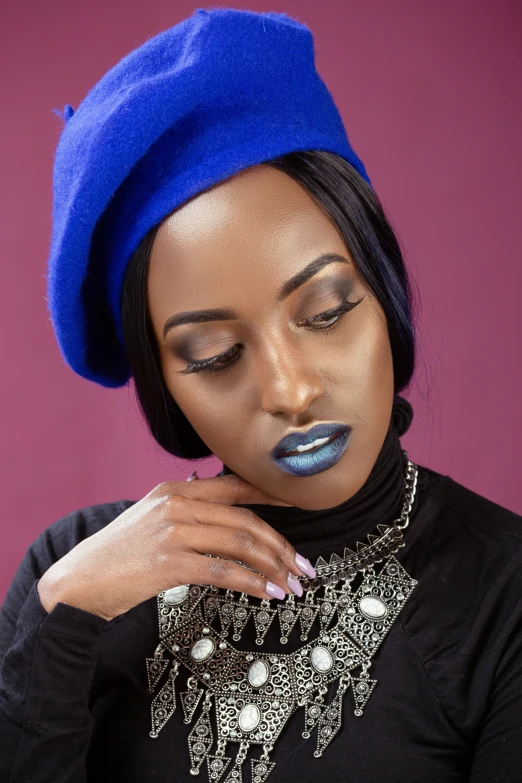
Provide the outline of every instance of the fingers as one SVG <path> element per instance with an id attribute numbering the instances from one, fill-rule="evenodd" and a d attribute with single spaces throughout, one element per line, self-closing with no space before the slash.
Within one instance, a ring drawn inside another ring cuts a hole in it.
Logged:
<path id="1" fill-rule="evenodd" d="M 162 496 L 174 495 L 178 494 L 196 500 L 232 505 L 239 504 L 261 504 L 289 506 L 291 505 L 272 497 L 235 474 L 228 474 L 224 476 L 220 476 L 204 479 L 176 482 L 163 482 L 153 490 L 155 494 Z"/>
<path id="2" fill-rule="evenodd" d="M 175 534 L 176 546 L 193 551 L 200 554 L 210 554 L 218 558 L 224 558 L 228 560 L 238 560 L 262 575 L 267 580 L 280 587 L 284 594 L 292 592 L 289 586 L 288 580 L 289 570 L 284 559 L 274 552 L 273 548 L 266 544 L 251 532 L 242 527 L 215 525 L 206 525 L 180 522 L 175 525 Z"/>
<path id="3" fill-rule="evenodd" d="M 254 552 L 266 552 L 266 549 L 270 550 L 273 565 L 271 573 L 275 574 L 274 563 L 277 570 L 282 560 L 285 570 L 283 583 L 279 577 L 275 582 L 287 590 L 287 576 L 289 572 L 296 576 L 316 576 L 315 570 L 307 560 L 299 555 L 287 539 L 254 513 L 251 509 L 227 506 L 223 504 L 209 502 L 203 503 L 179 496 L 167 502 L 171 507 L 166 509 L 167 517 L 173 521 L 194 522 L 207 529 L 217 525 L 222 528 L 229 528 L 231 532 L 236 531 L 239 545 L 234 558 L 251 565 L 249 557 Z M 212 550 L 208 548 L 201 550 L 205 553 L 218 554 Z"/>
<path id="4" fill-rule="evenodd" d="M 278 595 L 270 592 L 271 584 L 259 574 L 227 559 L 208 557 L 195 553 L 187 553 L 183 560 L 182 569 L 177 565 L 175 579 L 177 583 L 209 585 L 245 593 L 261 599 L 269 599 L 275 597 L 281 598 L 285 595 Z"/>

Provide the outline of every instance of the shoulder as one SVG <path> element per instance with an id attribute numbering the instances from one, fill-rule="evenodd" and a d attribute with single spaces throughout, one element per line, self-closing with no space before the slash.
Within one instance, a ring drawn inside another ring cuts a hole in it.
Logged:
<path id="1" fill-rule="evenodd" d="M 411 541 L 412 550 L 422 569 L 431 573 L 441 590 L 468 597 L 472 601 L 492 590 L 502 589 L 506 598 L 505 588 L 509 587 L 509 602 L 516 601 L 522 590 L 522 516 L 447 476 L 419 465 L 418 490 L 419 494 L 417 511 L 412 518 L 404 539 Z"/>
<path id="2" fill-rule="evenodd" d="M 448 499 L 453 501 L 458 508 L 463 520 L 472 530 L 486 529 L 492 533 L 493 530 L 522 542 L 522 516 L 515 512 L 495 502 L 459 483 L 449 476 L 441 476 L 441 485 Z"/>
<path id="3" fill-rule="evenodd" d="M 491 500 L 451 478 L 420 465 L 418 483 L 420 516 L 426 518 L 426 532 L 438 542 L 453 542 L 457 545 L 465 543 L 466 548 L 476 550 L 487 550 L 489 558 L 497 556 L 509 558 L 522 555 L 522 516 L 515 512 Z"/>
<path id="4" fill-rule="evenodd" d="M 87 506 L 73 511 L 56 520 L 41 532 L 28 547 L 17 569 L 0 608 L 0 650 L 13 635 L 17 619 L 28 596 L 36 581 L 56 562 L 83 540 L 102 529 L 137 501 L 121 500 Z M 34 593 L 35 601 L 38 594 Z"/>
<path id="5" fill-rule="evenodd" d="M 487 647 L 505 638 L 509 628 L 522 620 L 522 516 L 470 489 L 447 475 L 419 466 L 418 487 L 418 502 L 405 533 L 404 562 L 408 571 L 419 583 L 410 606 L 410 628 L 428 643 L 425 656 L 431 656 L 440 643 L 448 653 L 449 647 L 461 653 L 472 638 L 478 646 Z M 479 639 L 481 628 L 486 635 Z"/>

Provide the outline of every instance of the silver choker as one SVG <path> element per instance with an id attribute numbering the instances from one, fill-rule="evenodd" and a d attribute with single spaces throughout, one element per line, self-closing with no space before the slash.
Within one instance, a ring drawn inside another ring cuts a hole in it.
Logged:
<path id="1" fill-rule="evenodd" d="M 243 783 L 242 767 L 251 745 L 262 745 L 263 753 L 251 762 L 251 783 L 264 783 L 275 766 L 268 756 L 292 713 L 304 706 L 304 739 L 317 729 L 315 757 L 319 758 L 340 729 L 344 694 L 351 687 L 355 715 L 360 717 L 377 682 L 368 673 L 376 652 L 417 583 L 406 572 L 393 554 L 404 546 L 403 531 L 407 527 L 416 490 L 418 469 L 403 450 L 405 469 L 404 501 L 400 516 L 390 525 L 377 525 L 377 532 L 353 550 L 346 548 L 342 557 L 333 553 L 328 563 L 320 556 L 315 564 L 316 578 L 302 577 L 303 597 L 289 595 L 274 609 L 269 599 L 257 599 L 242 592 L 237 600 L 233 591 L 206 585 L 181 585 L 157 595 L 160 641 L 152 658 L 146 658 L 148 689 L 152 695 L 170 662 L 171 666 L 165 681 L 151 702 L 152 727 L 149 736 L 156 739 L 176 708 L 175 680 L 182 664 L 189 672 L 186 691 L 179 694 L 186 725 L 191 722 L 201 699 L 203 708 L 188 737 L 192 775 L 198 775 L 205 760 L 210 783 Z M 293 652 L 276 654 L 238 649 L 227 637 L 238 643 L 249 618 L 253 618 L 257 645 L 261 646 L 274 616 L 278 615 L 282 644 L 286 644 L 294 627 L 300 628 L 301 647 Z M 337 691 L 329 705 L 323 702 L 330 682 L 338 681 Z M 227 754 L 227 743 L 240 743 L 235 758 Z M 212 754 L 215 728 L 210 718 L 213 706 L 218 745 Z M 362 580 L 354 593 L 351 585 L 361 571 Z M 313 628 L 317 630 L 314 639 L 307 641 Z M 377 574 L 374 566 L 383 563 Z"/>

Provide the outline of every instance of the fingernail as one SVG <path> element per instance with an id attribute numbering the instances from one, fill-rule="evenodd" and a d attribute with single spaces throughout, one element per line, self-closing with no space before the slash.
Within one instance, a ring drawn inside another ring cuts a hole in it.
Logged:
<path id="1" fill-rule="evenodd" d="M 289 572 L 287 579 L 287 582 L 291 590 L 299 597 L 303 595 L 303 588 L 297 576 Z"/>
<path id="2" fill-rule="evenodd" d="M 311 564 L 308 560 L 298 553 L 296 553 L 295 561 L 298 568 L 306 575 L 310 577 L 315 578 L 317 574 L 315 570 Z"/>
<path id="3" fill-rule="evenodd" d="M 285 598 L 286 594 L 282 588 L 275 584 L 269 581 L 267 581 L 265 590 L 267 594 L 273 597 L 277 598 L 281 600 Z"/>
<path id="4" fill-rule="evenodd" d="M 199 480 L 199 477 L 196 470 L 194 470 L 186 480 L 186 481 Z"/>

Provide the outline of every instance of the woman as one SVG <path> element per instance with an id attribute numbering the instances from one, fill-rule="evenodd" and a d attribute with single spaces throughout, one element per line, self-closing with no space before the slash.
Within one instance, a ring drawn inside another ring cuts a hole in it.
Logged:
<path id="1" fill-rule="evenodd" d="M 28 549 L 3 604 L 0 629 L 2 781 L 185 781 L 200 773 L 211 781 L 377 781 L 515 781 L 522 761 L 521 723 L 522 689 L 519 517 L 442 475 L 410 461 L 398 440 L 412 421 L 412 408 L 400 395 L 413 376 L 415 347 L 409 283 L 399 247 L 361 162 L 350 145 L 334 104 L 314 68 L 311 33 L 283 14 L 200 8 L 190 18 L 146 43 L 108 72 L 75 112 L 69 107 L 55 162 L 53 230 L 48 301 L 63 358 L 79 375 L 108 387 L 122 386 L 131 376 L 153 437 L 171 454 L 192 460 L 216 453 L 225 468 L 211 479 L 161 483 L 142 498 L 85 507 L 52 524 Z"/>

